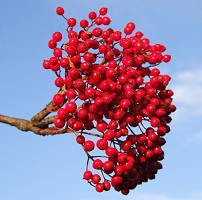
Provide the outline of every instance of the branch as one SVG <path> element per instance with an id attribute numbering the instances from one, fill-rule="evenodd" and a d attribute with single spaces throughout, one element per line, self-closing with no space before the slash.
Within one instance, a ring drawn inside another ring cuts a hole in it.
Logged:
<path id="1" fill-rule="evenodd" d="M 55 127 L 41 128 L 36 126 L 29 120 L 22 119 L 18 118 L 10 117 L 11 116 L 0 115 L 0 122 L 13 126 L 22 131 L 30 131 L 38 135 L 44 136 L 51 135 L 63 134 L 69 132 L 69 131 L 64 128 L 65 129 L 59 129 Z M 45 125 L 49 120 L 50 118 L 43 121 L 45 121 Z M 41 126 L 44 125 L 41 121 L 40 127 Z"/>
<path id="2" fill-rule="evenodd" d="M 48 103 L 45 108 L 44 108 L 39 112 L 31 118 L 31 120 L 33 124 L 37 124 L 52 112 L 56 111 L 59 107 L 58 105 L 53 105 L 52 101 Z"/>

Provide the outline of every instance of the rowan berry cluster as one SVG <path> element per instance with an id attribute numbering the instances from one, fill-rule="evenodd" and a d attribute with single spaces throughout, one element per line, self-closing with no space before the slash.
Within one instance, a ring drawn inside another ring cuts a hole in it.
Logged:
<path id="1" fill-rule="evenodd" d="M 53 71 L 56 75 L 55 84 L 60 90 L 53 98 L 53 104 L 59 106 L 54 122 L 55 127 L 60 129 L 64 128 L 75 133 L 77 143 L 81 145 L 86 153 L 87 157 L 87 166 L 83 176 L 98 192 L 107 191 L 112 187 L 126 195 L 139 184 L 155 178 L 157 171 L 163 167 L 160 162 L 164 157 L 164 153 L 162 147 L 167 141 L 163 138 L 170 130 L 168 124 L 172 119 L 169 115 L 177 109 L 172 103 L 173 90 L 166 89 L 171 77 L 167 75 L 160 74 L 160 70 L 156 66 L 162 62 L 170 62 L 171 56 L 164 53 L 166 49 L 164 45 L 160 44 L 151 44 L 148 38 L 143 37 L 143 33 L 139 31 L 135 32 L 135 24 L 132 22 L 127 23 L 123 31 L 106 28 L 103 25 L 109 25 L 111 21 L 107 14 L 107 8 L 101 7 L 98 13 L 91 11 L 88 15 L 88 19 L 83 19 L 79 22 L 80 30 L 76 31 L 75 27 L 77 24 L 76 18 L 65 18 L 63 7 L 58 7 L 55 12 L 64 18 L 67 23 L 66 34 L 63 43 L 58 46 L 62 39 L 62 34 L 58 32 L 53 33 L 52 37 L 48 43 L 49 48 L 53 50 L 53 56 L 43 62 L 43 67 Z M 93 151 L 97 155 L 92 155 Z"/>

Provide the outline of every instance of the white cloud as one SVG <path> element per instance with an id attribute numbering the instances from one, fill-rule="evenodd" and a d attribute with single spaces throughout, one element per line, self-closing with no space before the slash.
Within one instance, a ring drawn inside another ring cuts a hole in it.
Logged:
<path id="1" fill-rule="evenodd" d="M 176 102 L 178 109 L 176 113 L 176 115 L 180 118 L 184 118 L 182 119 L 189 117 L 202 115 L 202 70 L 201 68 L 197 68 L 191 69 L 189 70 L 179 72 L 174 76 L 175 84 L 173 88 L 173 89 L 175 93 L 174 97 L 174 101 Z"/>

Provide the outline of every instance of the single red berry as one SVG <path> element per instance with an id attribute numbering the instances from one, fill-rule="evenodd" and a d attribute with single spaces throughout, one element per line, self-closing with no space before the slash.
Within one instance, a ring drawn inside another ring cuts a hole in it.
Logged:
<path id="1" fill-rule="evenodd" d="M 53 52 L 53 55 L 56 57 L 61 57 L 62 55 L 62 50 L 59 48 L 55 48 Z"/>
<path id="2" fill-rule="evenodd" d="M 99 14 L 102 15 L 106 15 L 108 10 L 107 8 L 103 7 L 101 9 L 100 7 Z"/>
<path id="3" fill-rule="evenodd" d="M 104 190 L 104 184 L 99 183 L 99 185 L 98 183 L 95 187 L 97 192 L 103 192 Z"/>
<path id="4" fill-rule="evenodd" d="M 99 139 L 96 143 L 96 147 L 97 145 L 98 149 L 102 150 L 106 150 L 107 146 L 108 148 L 108 143 L 106 139 Z"/>
<path id="5" fill-rule="evenodd" d="M 59 94 L 55 94 L 53 97 L 53 103 L 56 105 L 60 105 L 64 103 L 64 99 L 63 95 Z"/>
<path id="6" fill-rule="evenodd" d="M 69 88 L 66 92 L 66 95 L 69 101 L 70 100 L 71 100 L 75 98 L 76 96 L 76 91 L 75 90 L 70 88 L 70 90 Z"/>
<path id="7" fill-rule="evenodd" d="M 52 36 L 52 39 L 56 42 L 58 42 L 62 40 L 62 34 L 59 32 L 54 32 Z"/>
<path id="8" fill-rule="evenodd" d="M 77 107 L 76 103 L 74 102 L 67 102 L 66 107 L 67 111 L 70 113 L 74 113 L 76 111 Z"/>
<path id="9" fill-rule="evenodd" d="M 95 159 L 93 162 L 93 168 L 96 169 L 102 169 L 103 165 L 103 162 L 99 159 Z"/>
<path id="10" fill-rule="evenodd" d="M 76 19 L 74 18 L 69 18 L 67 21 L 67 22 L 70 27 L 74 27 L 76 24 Z"/>
<path id="11" fill-rule="evenodd" d="M 85 141 L 85 137 L 82 135 L 78 135 L 76 138 L 76 142 L 79 144 L 83 144 Z"/>
<path id="12" fill-rule="evenodd" d="M 49 39 L 48 46 L 50 49 L 54 49 L 57 45 L 57 44 L 52 38 L 50 41 Z"/>
<path id="13" fill-rule="evenodd" d="M 66 58 L 61 58 L 60 62 L 60 66 L 64 68 L 68 68 L 67 67 L 69 63 L 69 60 Z"/>
<path id="14" fill-rule="evenodd" d="M 66 109 L 64 108 L 59 108 L 57 112 L 57 114 L 59 118 L 64 120 L 67 119 L 68 115 L 68 113 Z"/>
<path id="15" fill-rule="evenodd" d="M 171 60 L 171 56 L 169 55 L 164 55 L 163 58 L 164 63 L 165 62 L 169 62 Z"/>
<path id="16" fill-rule="evenodd" d="M 114 171 L 116 175 L 121 176 L 123 174 L 124 170 L 123 166 L 119 165 L 115 166 L 115 167 Z"/>
<path id="17" fill-rule="evenodd" d="M 121 176 L 113 176 L 111 180 L 112 181 L 112 185 L 120 185 L 121 184 L 123 180 Z"/>
<path id="18" fill-rule="evenodd" d="M 113 157 L 117 155 L 118 154 L 118 150 L 117 149 L 112 147 L 108 147 L 106 150 L 106 154 L 110 157 Z"/>
<path id="19" fill-rule="evenodd" d="M 72 128 L 74 131 L 78 131 L 81 130 L 82 126 L 82 123 L 79 121 L 75 121 L 72 126 Z"/>
<path id="20" fill-rule="evenodd" d="M 64 13 L 64 8 L 62 7 L 57 7 L 56 9 L 56 13 L 59 15 L 63 15 Z"/>
<path id="21" fill-rule="evenodd" d="M 92 172 L 90 171 L 85 171 L 83 175 L 83 179 L 88 180 L 90 180 L 92 177 Z"/>
<path id="22" fill-rule="evenodd" d="M 50 69 L 50 64 L 49 60 L 45 60 L 44 59 L 43 64 L 44 69 Z"/>
<path id="23" fill-rule="evenodd" d="M 107 128 L 107 124 L 104 122 L 99 122 L 101 123 L 97 123 L 96 128 L 99 132 L 104 132 Z"/>
<path id="24" fill-rule="evenodd" d="M 131 103 L 128 99 L 122 99 L 120 103 L 121 108 L 126 109 L 130 107 Z"/>
<path id="25" fill-rule="evenodd" d="M 111 161 L 109 160 L 105 162 L 104 161 L 103 168 L 106 174 L 107 172 L 108 174 L 113 172 L 114 168 L 114 163 Z"/>
<path id="26" fill-rule="evenodd" d="M 121 190 L 121 193 L 124 195 L 128 195 L 129 193 L 129 189 L 127 188 L 125 188 Z"/>
<path id="27" fill-rule="evenodd" d="M 89 19 L 94 20 L 97 16 L 97 14 L 93 11 L 91 11 L 88 15 Z"/>
<path id="28" fill-rule="evenodd" d="M 58 87 L 62 87 L 64 84 L 64 79 L 61 77 L 59 77 L 55 79 L 55 85 Z"/>
<path id="29" fill-rule="evenodd" d="M 89 24 L 87 20 L 85 19 L 84 19 L 80 21 L 80 26 L 85 29 L 88 25 Z"/>
<path id="30" fill-rule="evenodd" d="M 97 184 L 101 181 L 101 179 L 100 175 L 96 174 L 94 174 L 91 179 L 92 183 Z"/>
<path id="31" fill-rule="evenodd" d="M 87 140 L 86 142 L 85 140 L 84 146 L 83 146 L 85 151 L 92 151 L 94 149 L 94 145 L 95 146 L 93 141 L 89 140 Z"/>
<path id="32" fill-rule="evenodd" d="M 54 125 L 58 128 L 63 128 L 65 125 L 65 121 L 62 119 L 58 117 L 55 117 L 54 121 Z"/>
<path id="33" fill-rule="evenodd" d="M 150 123 L 152 127 L 158 127 L 160 124 L 160 120 L 156 117 L 152 117 Z"/>
<path id="34" fill-rule="evenodd" d="M 107 130 L 104 134 L 104 138 L 107 140 L 113 140 L 115 136 L 115 134 L 113 130 Z"/>
<path id="35" fill-rule="evenodd" d="M 103 18 L 99 17 L 98 16 L 95 20 L 95 24 L 97 25 L 101 25 L 103 22 Z"/>
<path id="36" fill-rule="evenodd" d="M 80 110 L 79 108 L 79 111 L 77 113 L 78 118 L 83 119 L 87 119 L 88 117 L 88 113 L 86 109 L 81 108 Z"/>
<path id="37" fill-rule="evenodd" d="M 102 21 L 103 25 L 109 25 L 111 22 L 110 18 L 106 16 L 107 17 L 103 17 Z"/>
<path id="38" fill-rule="evenodd" d="M 103 185 L 104 183 L 104 189 L 105 191 L 109 191 L 111 187 L 111 185 L 109 181 L 104 181 Z"/>

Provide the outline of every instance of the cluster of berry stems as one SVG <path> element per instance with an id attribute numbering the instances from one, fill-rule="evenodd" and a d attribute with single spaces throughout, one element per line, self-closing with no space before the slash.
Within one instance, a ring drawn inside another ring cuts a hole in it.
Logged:
<path id="1" fill-rule="evenodd" d="M 101 7 L 98 13 L 93 11 L 89 12 L 88 19 L 82 19 L 79 23 L 80 29 L 76 31 L 77 22 L 75 18 L 65 18 L 63 7 L 58 7 L 55 12 L 64 18 L 67 23 L 66 34 L 64 39 L 60 32 L 54 32 L 48 43 L 48 47 L 53 50 L 53 56 L 48 59 L 43 61 L 43 67 L 48 70 L 52 71 L 56 74 L 55 85 L 59 88 L 59 92 L 53 96 L 52 102 L 60 107 L 57 111 L 57 115 L 54 121 L 54 126 L 60 129 L 64 127 L 76 134 L 76 140 L 83 148 L 87 156 L 87 163 L 83 178 L 95 188 L 97 192 L 109 191 L 112 186 L 117 191 L 121 191 L 122 194 L 127 195 L 131 189 L 142 183 L 154 178 L 158 170 L 162 168 L 161 160 L 165 157 L 162 147 L 167 141 L 163 138 L 170 130 L 168 124 L 172 119 L 169 115 L 177 109 L 172 102 L 173 90 L 167 89 L 171 76 L 160 74 L 160 70 L 156 67 L 162 62 L 170 62 L 171 56 L 164 53 L 166 49 L 164 45 L 160 44 L 151 44 L 149 39 L 144 37 L 141 31 L 134 32 L 136 25 L 132 22 L 127 23 L 122 32 L 111 28 L 103 28 L 111 23 L 110 19 L 107 15 L 107 8 Z M 58 46 L 62 39 L 66 40 Z"/>

